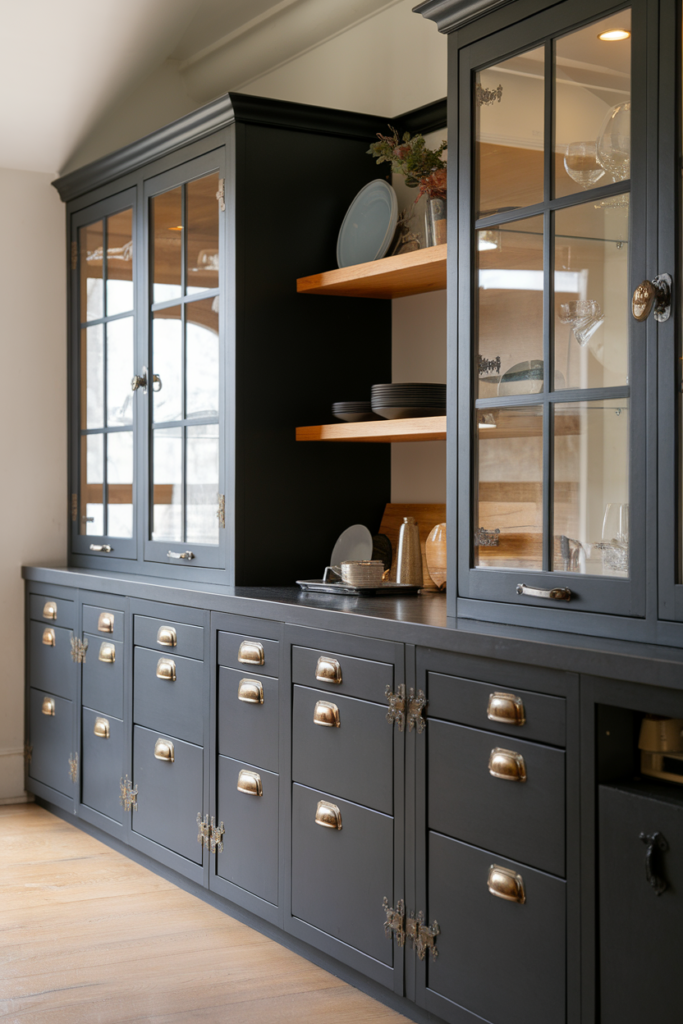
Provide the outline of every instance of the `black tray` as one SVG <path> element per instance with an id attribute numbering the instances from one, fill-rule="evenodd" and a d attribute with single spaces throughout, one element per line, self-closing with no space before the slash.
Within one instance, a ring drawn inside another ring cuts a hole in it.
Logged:
<path id="1" fill-rule="evenodd" d="M 296 584 L 304 590 L 312 592 L 343 595 L 362 596 L 387 595 L 400 595 L 404 596 L 417 594 L 421 587 L 417 585 L 403 584 L 387 581 L 376 585 L 364 586 L 356 586 L 342 582 L 324 582 L 320 580 L 298 580 Z"/>

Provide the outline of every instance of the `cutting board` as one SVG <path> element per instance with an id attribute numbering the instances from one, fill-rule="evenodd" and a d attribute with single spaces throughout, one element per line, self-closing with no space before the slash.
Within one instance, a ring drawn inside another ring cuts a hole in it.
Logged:
<path id="1" fill-rule="evenodd" d="M 446 521 L 446 504 L 397 504 L 391 503 L 386 505 L 378 533 L 388 536 L 392 546 L 392 563 L 390 577 L 392 581 L 396 581 L 396 575 L 399 533 L 404 517 L 412 516 L 418 522 L 422 557 L 424 588 L 434 591 L 438 591 L 428 574 L 425 555 L 425 546 L 426 540 L 434 526 Z"/>

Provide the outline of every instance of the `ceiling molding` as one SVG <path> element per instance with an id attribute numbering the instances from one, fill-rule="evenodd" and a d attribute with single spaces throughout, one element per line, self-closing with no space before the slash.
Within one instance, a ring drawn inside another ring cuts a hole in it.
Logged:
<path id="1" fill-rule="evenodd" d="M 440 32 L 449 33 L 513 1 L 511 0 L 426 0 L 414 7 L 413 11 L 427 19 L 435 22 Z"/>

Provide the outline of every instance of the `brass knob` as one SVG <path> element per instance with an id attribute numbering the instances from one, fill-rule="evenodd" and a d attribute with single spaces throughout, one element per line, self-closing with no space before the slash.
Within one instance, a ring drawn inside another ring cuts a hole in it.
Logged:
<path id="1" fill-rule="evenodd" d="M 89 546 L 89 549 L 94 552 L 102 552 L 109 553 L 114 549 L 109 545 L 103 544 L 103 545 L 91 543 Z"/>
<path id="2" fill-rule="evenodd" d="M 176 681 L 176 666 L 174 660 L 169 658 L 159 658 L 156 669 L 156 676 L 161 679 L 168 681 Z"/>
<path id="3" fill-rule="evenodd" d="M 143 366 L 141 375 L 134 375 L 131 381 L 131 390 L 136 391 L 141 388 L 146 392 L 147 384 L 147 368 Z"/>
<path id="4" fill-rule="evenodd" d="M 522 699 L 510 693 L 494 692 L 488 698 L 487 719 L 509 725 L 522 725 L 526 722 L 524 707 Z"/>
<path id="5" fill-rule="evenodd" d="M 238 651 L 238 662 L 248 664 L 264 665 L 265 661 L 265 657 L 263 645 L 259 642 L 255 641 L 246 640 L 241 642 Z"/>
<path id="6" fill-rule="evenodd" d="M 659 322 L 664 322 L 669 319 L 671 311 L 671 301 L 672 279 L 669 274 L 663 274 L 653 277 L 652 281 L 644 280 L 635 290 L 632 297 L 632 314 L 635 320 L 642 322 L 646 320 L 653 308 L 655 319 Z"/>
<path id="7" fill-rule="evenodd" d="M 155 743 L 154 752 L 154 757 L 160 760 L 170 762 L 174 762 L 174 745 L 172 741 L 160 738 L 158 738 Z"/>
<path id="8" fill-rule="evenodd" d="M 263 687 L 260 681 L 245 679 L 239 681 L 238 690 L 238 699 L 244 702 L 256 704 L 264 704 L 264 698 Z"/>
<path id="9" fill-rule="evenodd" d="M 114 627 L 114 617 L 113 613 L 103 612 L 99 615 L 97 628 L 99 632 L 109 633 L 113 633 Z"/>
<path id="10" fill-rule="evenodd" d="M 156 642 L 163 646 L 175 647 L 177 644 L 177 634 L 175 628 L 167 626 L 163 626 L 158 629 Z"/>
<path id="11" fill-rule="evenodd" d="M 495 864 L 490 867 L 488 875 L 488 889 L 491 894 L 505 900 L 521 903 L 525 903 L 525 893 L 523 880 L 521 876 L 512 870 Z"/>
<path id="12" fill-rule="evenodd" d="M 325 701 L 318 701 L 315 705 L 313 718 L 314 724 L 331 727 L 340 727 L 340 720 L 339 709 L 334 703 Z"/>
<path id="13" fill-rule="evenodd" d="M 57 606 L 56 602 L 52 601 L 48 601 L 44 604 L 43 613 L 43 618 L 51 620 L 57 620 Z"/>
<path id="14" fill-rule="evenodd" d="M 324 682 L 338 684 L 342 684 L 342 671 L 340 663 L 334 658 L 327 656 L 320 656 L 317 662 L 315 675 L 315 679 L 320 682 Z"/>
<path id="15" fill-rule="evenodd" d="M 47 696 L 43 698 L 41 710 L 44 715 L 53 716 L 55 715 L 55 702 L 53 698 Z"/>
<path id="16" fill-rule="evenodd" d="M 500 748 L 494 748 L 491 752 L 488 766 L 490 774 L 496 778 L 511 781 L 518 781 L 525 782 L 527 778 L 524 757 L 518 753 Z"/>
<path id="17" fill-rule="evenodd" d="M 243 769 L 238 773 L 237 789 L 244 794 L 259 797 L 263 795 L 261 779 L 260 775 L 255 772 Z"/>
<path id="18" fill-rule="evenodd" d="M 103 717 L 96 717 L 94 725 L 94 735 L 100 738 L 108 739 L 110 735 L 110 730 L 109 721 Z"/>
<path id="19" fill-rule="evenodd" d="M 334 829 L 341 830 L 342 826 L 342 822 L 341 813 L 339 807 L 326 801 L 320 800 L 317 805 L 315 817 L 315 823 L 323 827 Z"/>
<path id="20" fill-rule="evenodd" d="M 56 638 L 54 630 L 50 628 L 46 628 L 43 632 L 42 637 L 42 643 L 47 646 L 56 646 Z"/>
<path id="21" fill-rule="evenodd" d="M 116 650 L 114 645 L 111 643 L 103 642 L 100 647 L 98 656 L 98 660 L 105 663 L 111 664 L 115 663 Z"/>

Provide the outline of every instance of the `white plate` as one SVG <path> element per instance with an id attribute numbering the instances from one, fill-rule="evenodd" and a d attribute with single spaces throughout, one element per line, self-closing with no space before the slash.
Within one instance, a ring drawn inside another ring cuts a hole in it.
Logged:
<path id="1" fill-rule="evenodd" d="M 375 179 L 361 189 L 348 208 L 340 229 L 337 244 L 337 261 L 340 268 L 373 261 L 382 258 L 388 250 L 394 235 L 398 218 L 398 202 L 396 194 L 392 186 L 382 179 Z"/>
<path id="2" fill-rule="evenodd" d="M 372 559 L 373 543 L 372 536 L 369 530 L 362 524 L 357 524 L 348 528 L 340 535 L 335 544 L 331 555 L 329 565 L 339 565 L 343 561 L 363 561 Z"/>

